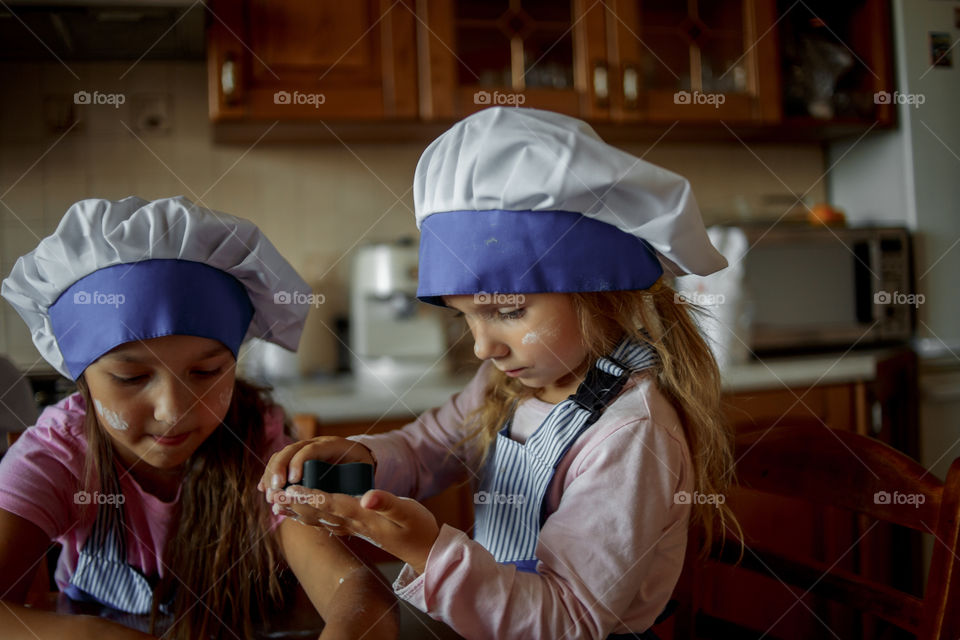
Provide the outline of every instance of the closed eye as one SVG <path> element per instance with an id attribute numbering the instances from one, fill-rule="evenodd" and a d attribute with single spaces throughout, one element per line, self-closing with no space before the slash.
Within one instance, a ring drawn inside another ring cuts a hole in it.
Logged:
<path id="1" fill-rule="evenodd" d="M 219 374 L 224 367 L 220 366 L 216 368 L 211 370 L 194 370 L 193 373 L 198 376 L 205 377 L 210 377 Z"/>

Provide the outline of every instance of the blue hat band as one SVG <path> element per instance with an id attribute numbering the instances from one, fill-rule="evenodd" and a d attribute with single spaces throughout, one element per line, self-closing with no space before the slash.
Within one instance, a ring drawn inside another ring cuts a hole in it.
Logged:
<path id="1" fill-rule="evenodd" d="M 561 211 L 520 211 L 488 210 L 484 211 L 455 211 L 432 214 L 424 219 L 421 225 L 418 296 L 425 303 L 444 305 L 440 296 L 484 293 L 589 292 L 646 289 L 663 274 L 663 269 L 652 247 L 645 241 L 608 224 L 575 212 Z"/>
<path id="2" fill-rule="evenodd" d="M 199 262 L 171 259 L 155 259 L 138 262 L 114 265 L 97 270 L 74 283 L 48 309 L 52 329 L 67 368 L 75 380 L 87 366 L 115 347 L 128 342 L 170 335 L 190 335 L 221 341 L 236 357 L 253 315 L 253 308 L 245 287 L 234 277 L 223 271 Z"/>

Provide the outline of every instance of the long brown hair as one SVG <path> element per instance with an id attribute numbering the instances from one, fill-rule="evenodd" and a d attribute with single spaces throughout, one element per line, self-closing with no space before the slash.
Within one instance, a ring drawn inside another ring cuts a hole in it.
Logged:
<path id="1" fill-rule="evenodd" d="M 692 458 L 695 490 L 702 495 L 724 496 L 734 477 L 733 436 L 723 420 L 719 369 L 711 351 L 698 328 L 694 316 L 705 311 L 678 298 L 675 291 L 661 279 L 646 290 L 604 292 L 570 293 L 578 318 L 581 337 L 591 362 L 610 353 L 624 336 L 649 345 L 656 350 L 660 360 L 656 370 L 658 386 L 674 406 L 683 427 Z M 485 457 L 516 402 L 533 396 L 535 390 L 493 368 L 482 405 L 465 419 L 469 430 L 463 442 L 475 445 Z M 719 505 L 692 503 L 691 526 L 703 528 L 704 536 L 702 552 L 706 554 L 715 536 L 723 536 L 729 527 L 741 537 L 739 524 L 724 499 Z"/>
<path id="2" fill-rule="evenodd" d="M 182 640 L 193 638 L 225 635 L 228 625 L 237 624 L 236 632 L 247 638 L 253 635 L 253 621 L 264 619 L 270 605 L 281 603 L 282 595 L 277 573 L 280 559 L 279 548 L 270 531 L 269 512 L 265 501 L 257 498 L 256 484 L 265 463 L 253 452 L 264 451 L 264 415 L 271 403 L 263 389 L 237 378 L 230 406 L 222 423 L 201 445 L 186 463 L 175 524 L 164 551 L 165 577 L 155 586 L 151 630 L 155 628 L 159 604 L 173 597 L 173 626 L 165 636 Z M 111 441 L 98 422 L 87 385 L 81 375 L 77 385 L 88 408 L 85 421 L 88 449 L 83 480 L 88 489 L 114 486 L 119 491 Z"/>

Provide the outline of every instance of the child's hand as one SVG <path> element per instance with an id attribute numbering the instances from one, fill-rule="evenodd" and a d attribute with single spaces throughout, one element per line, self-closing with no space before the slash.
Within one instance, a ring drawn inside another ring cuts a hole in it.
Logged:
<path id="1" fill-rule="evenodd" d="M 439 527 L 433 514 L 420 503 L 409 498 L 398 497 L 386 491 L 372 490 L 358 498 L 342 494 L 333 494 L 292 485 L 286 489 L 283 496 L 274 494 L 274 503 L 278 505 L 280 512 L 308 525 L 320 526 L 337 535 L 353 535 L 369 541 L 407 563 L 419 574 L 423 572 L 428 555 L 439 533 Z"/>
<path id="2" fill-rule="evenodd" d="M 375 464 L 374 459 L 368 448 L 361 444 L 339 437 L 324 436 L 292 443 L 274 454 L 267 464 L 257 488 L 265 492 L 267 501 L 271 502 L 274 493 L 283 489 L 287 482 L 299 482 L 302 477 L 302 465 L 306 460 L 317 459 L 333 464 L 360 462 Z"/>

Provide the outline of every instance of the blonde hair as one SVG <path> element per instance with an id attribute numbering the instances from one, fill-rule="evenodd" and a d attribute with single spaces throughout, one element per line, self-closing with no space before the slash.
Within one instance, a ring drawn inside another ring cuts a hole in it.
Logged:
<path id="1" fill-rule="evenodd" d="M 173 595 L 174 626 L 163 637 L 185 640 L 198 637 L 236 637 L 238 631 L 245 637 L 253 637 L 253 621 L 265 620 L 270 606 L 282 603 L 282 593 L 277 574 L 281 556 L 278 545 L 270 531 L 270 515 L 265 501 L 257 497 L 256 484 L 264 465 L 254 452 L 262 451 L 265 440 L 263 416 L 271 404 L 263 389 L 237 379 L 231 403 L 224 420 L 187 461 L 176 516 L 161 559 L 166 569 L 164 577 L 154 589 L 154 600 L 151 617 L 151 634 L 155 628 L 159 603 Z M 88 386 L 81 375 L 76 383 L 88 409 L 85 420 L 88 452 L 84 467 L 84 483 L 88 491 L 103 487 L 115 492 L 120 491 L 115 468 L 112 442 L 96 418 Z M 223 621 L 237 624 L 235 629 L 224 629 Z"/>
<path id="2" fill-rule="evenodd" d="M 627 291 L 570 293 L 578 321 L 582 341 L 588 352 L 588 363 L 609 354 L 624 336 L 652 347 L 661 360 L 656 369 L 659 388 L 672 403 L 681 421 L 690 451 L 693 466 L 695 490 L 701 494 L 724 495 L 734 478 L 733 437 L 723 418 L 719 369 L 710 349 L 697 327 L 693 314 L 706 313 L 701 309 L 677 299 L 674 290 L 660 279 L 648 289 Z M 461 444 L 471 444 L 479 448 L 482 459 L 487 456 L 496 437 L 517 402 L 534 396 L 535 390 L 493 368 L 481 406 L 465 418 L 469 432 Z M 715 536 L 722 537 L 728 528 L 740 534 L 740 526 L 725 500 L 723 504 L 692 504 L 691 526 L 702 528 L 704 535 L 702 552 L 707 553 Z"/>

